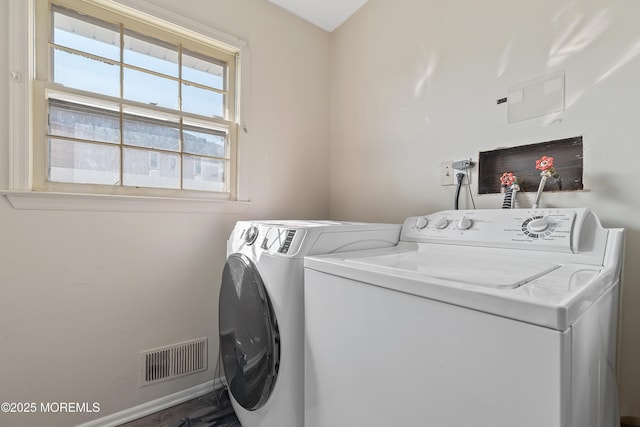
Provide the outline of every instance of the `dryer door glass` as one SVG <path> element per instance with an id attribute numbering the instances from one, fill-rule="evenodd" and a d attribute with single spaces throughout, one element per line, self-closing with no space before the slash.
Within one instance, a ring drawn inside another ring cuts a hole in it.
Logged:
<path id="1" fill-rule="evenodd" d="M 279 332 L 273 308 L 261 277 L 252 261 L 242 254 L 232 254 L 228 258 L 224 268 L 219 301 L 219 321 L 221 354 L 224 372 L 230 392 L 237 402 L 247 410 L 255 410 L 261 407 L 268 399 L 274 387 L 279 367 Z"/>

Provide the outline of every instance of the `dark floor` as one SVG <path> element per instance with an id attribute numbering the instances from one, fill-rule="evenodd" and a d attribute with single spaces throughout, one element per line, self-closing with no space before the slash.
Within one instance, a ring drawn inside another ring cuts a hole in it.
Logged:
<path id="1" fill-rule="evenodd" d="M 120 427 L 241 427 L 241 426 L 231 406 L 226 390 L 218 390 L 197 398 L 139 419 L 121 425 Z"/>
<path id="2" fill-rule="evenodd" d="M 236 416 L 232 409 L 226 389 L 222 389 L 207 394 L 203 396 L 183 403 L 156 413 L 121 425 L 120 427 L 242 427 Z M 621 421 L 621 427 L 636 427 L 639 425 L 632 420 L 628 420 L 623 417 Z"/>

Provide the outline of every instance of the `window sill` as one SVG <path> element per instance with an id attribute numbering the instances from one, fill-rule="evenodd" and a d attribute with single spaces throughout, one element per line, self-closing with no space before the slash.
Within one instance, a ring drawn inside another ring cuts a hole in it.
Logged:
<path id="1" fill-rule="evenodd" d="M 84 194 L 25 191 L 0 191 L 0 194 L 6 197 L 14 209 L 23 210 L 91 211 L 114 212 L 149 212 L 172 213 L 212 213 L 235 214 L 244 213 L 251 203 L 246 201 L 232 201 L 189 198 L 191 199 L 156 197 Z"/>

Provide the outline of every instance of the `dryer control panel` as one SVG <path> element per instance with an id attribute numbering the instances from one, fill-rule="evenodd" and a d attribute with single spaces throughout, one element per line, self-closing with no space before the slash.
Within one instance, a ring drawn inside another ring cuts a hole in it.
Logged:
<path id="1" fill-rule="evenodd" d="M 298 252 L 306 233 L 306 229 L 273 226 L 269 224 L 251 223 L 245 223 L 239 222 L 229 239 L 227 252 L 229 253 L 238 251 L 242 248 L 247 247 L 251 248 L 255 253 L 259 252 L 289 256 L 294 255 Z"/>
<path id="2" fill-rule="evenodd" d="M 297 248 L 300 244 L 303 231 L 294 229 L 272 227 L 265 230 L 264 237 L 261 241 L 260 248 L 271 253 L 288 254 L 297 252 Z"/>
<path id="3" fill-rule="evenodd" d="M 557 208 L 554 209 L 508 209 L 462 210 L 444 211 L 432 214 L 407 218 L 403 225 L 401 240 L 406 241 L 478 246 L 516 248 L 563 252 L 577 252 L 580 236 L 583 231 L 585 221 L 592 212 L 586 208 L 575 209 Z"/>

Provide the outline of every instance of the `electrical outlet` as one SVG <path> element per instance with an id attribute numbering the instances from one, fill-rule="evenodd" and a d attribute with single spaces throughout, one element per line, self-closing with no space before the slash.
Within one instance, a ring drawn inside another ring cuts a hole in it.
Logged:
<path id="1" fill-rule="evenodd" d="M 458 174 L 460 174 L 464 175 L 462 180 L 462 184 L 467 184 L 470 182 L 468 174 L 466 169 L 453 169 L 453 175 L 455 184 L 457 184 L 458 180 Z"/>
<path id="2" fill-rule="evenodd" d="M 470 160 L 463 160 L 461 161 L 452 162 L 453 174 L 454 179 L 454 183 L 458 184 L 457 183 L 458 177 L 457 179 L 458 174 L 464 174 L 462 184 L 470 184 L 469 168 L 473 167 L 474 163 Z"/>
<path id="3" fill-rule="evenodd" d="M 454 181 L 453 162 L 447 162 L 441 163 L 440 171 L 441 183 L 442 186 L 454 185 Z"/>

